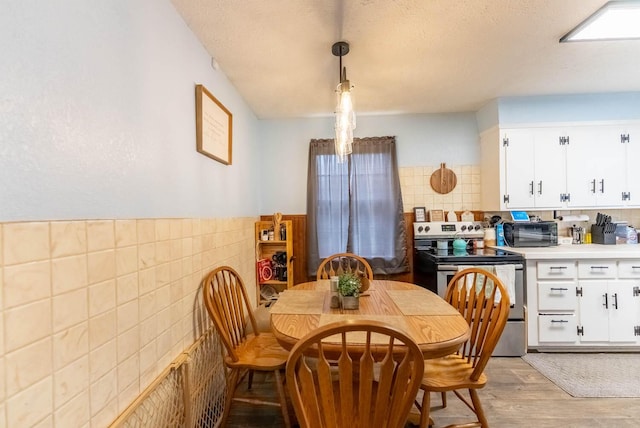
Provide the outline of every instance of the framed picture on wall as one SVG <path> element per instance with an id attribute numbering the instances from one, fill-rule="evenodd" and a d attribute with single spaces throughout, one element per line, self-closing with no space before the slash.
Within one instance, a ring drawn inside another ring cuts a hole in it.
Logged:
<path id="1" fill-rule="evenodd" d="M 430 210 L 429 213 L 429 221 L 444 221 L 444 211 L 442 210 Z"/>
<path id="2" fill-rule="evenodd" d="M 425 207 L 414 207 L 414 211 L 415 219 L 416 222 L 422 222 L 426 221 L 426 211 Z"/>
<path id="3" fill-rule="evenodd" d="M 202 154 L 226 165 L 231 165 L 232 161 L 232 115 L 230 111 L 207 90 L 204 86 L 200 84 L 196 86 L 196 129 L 197 151 Z"/>

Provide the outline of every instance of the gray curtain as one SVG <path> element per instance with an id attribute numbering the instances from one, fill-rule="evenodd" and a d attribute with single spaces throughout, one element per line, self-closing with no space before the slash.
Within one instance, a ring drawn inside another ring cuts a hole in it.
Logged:
<path id="1" fill-rule="evenodd" d="M 375 274 L 396 274 L 409 270 L 405 223 L 396 156 L 395 137 L 377 137 L 371 138 L 354 139 L 353 152 L 345 163 L 339 164 L 334 153 L 334 140 L 311 140 L 309 152 L 307 200 L 307 234 L 309 275 L 314 276 L 321 259 L 335 253 L 352 252 L 365 258 L 371 265 Z"/>

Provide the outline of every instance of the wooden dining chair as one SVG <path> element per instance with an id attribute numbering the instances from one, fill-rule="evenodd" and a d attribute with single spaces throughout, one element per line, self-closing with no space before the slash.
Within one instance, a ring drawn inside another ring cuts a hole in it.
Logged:
<path id="1" fill-rule="evenodd" d="M 370 265 L 363 257 L 350 253 L 337 253 L 323 259 L 317 270 L 317 279 L 328 279 L 332 276 L 338 276 L 343 273 L 355 273 L 364 276 L 370 280 L 373 280 L 373 271 Z"/>
<path id="2" fill-rule="evenodd" d="M 424 357 L 418 345 L 408 336 L 396 328 L 378 321 L 351 320 L 327 324 L 310 333 L 294 346 L 287 363 L 286 381 L 297 418 L 301 428 L 362 428 L 375 427 L 398 428 L 404 427 L 422 378 L 424 367 Z M 353 341 L 357 339 L 363 346 L 353 347 Z"/>
<path id="3" fill-rule="evenodd" d="M 272 372 L 275 377 L 279 399 L 279 403 L 274 403 L 281 407 L 285 426 L 291 427 L 286 401 L 286 397 L 281 370 L 285 369 L 288 352 L 279 345 L 272 333 L 259 331 L 256 320 L 250 307 L 247 293 L 243 281 L 237 272 L 232 267 L 222 266 L 209 273 L 204 282 L 202 290 L 204 302 L 208 313 L 220 335 L 226 351 L 224 362 L 229 371 L 227 379 L 227 393 L 223 415 L 220 426 L 224 427 L 229 413 L 236 388 L 245 374 L 249 372 L 249 388 L 251 388 L 251 380 L 253 372 Z M 248 333 L 249 324 L 253 333 Z M 264 403 L 273 405 L 272 401 Z M 259 403 L 258 399 L 252 401 Z"/>
<path id="4" fill-rule="evenodd" d="M 421 403 L 415 402 L 421 412 L 420 427 L 426 428 L 430 420 L 430 392 L 442 393 L 443 407 L 446 407 L 445 393 L 450 390 L 467 405 L 477 415 L 477 420 L 464 426 L 477 426 L 488 428 L 488 422 L 481 405 L 477 390 L 484 387 L 487 381 L 484 370 L 506 325 L 510 306 L 509 297 L 503 283 L 493 274 L 480 268 L 468 268 L 457 273 L 449 282 L 445 299 L 463 315 L 470 326 L 471 332 L 469 340 L 465 342 L 457 353 L 441 358 L 425 361 L 425 371 L 420 388 L 425 392 Z M 462 389 L 468 389 L 471 401 L 460 394 Z"/>

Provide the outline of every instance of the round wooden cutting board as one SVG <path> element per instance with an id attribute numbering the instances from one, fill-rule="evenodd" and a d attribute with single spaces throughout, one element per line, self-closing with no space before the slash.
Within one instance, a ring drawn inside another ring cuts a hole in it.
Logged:
<path id="1" fill-rule="evenodd" d="M 446 194 L 452 191 L 455 187 L 457 183 L 457 178 L 454 172 L 446 167 L 446 163 L 441 163 L 440 168 L 432 173 L 430 180 L 430 184 L 434 191 L 441 194 Z"/>

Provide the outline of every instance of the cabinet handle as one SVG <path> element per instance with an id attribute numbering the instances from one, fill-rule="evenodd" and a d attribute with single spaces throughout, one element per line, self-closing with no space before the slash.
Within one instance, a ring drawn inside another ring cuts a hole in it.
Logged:
<path id="1" fill-rule="evenodd" d="M 617 293 L 614 293 L 613 296 L 613 303 L 612 307 L 617 310 L 618 308 L 618 304 Z"/>
<path id="2" fill-rule="evenodd" d="M 608 296 L 606 292 L 603 296 L 604 297 L 604 301 L 603 305 L 605 309 L 608 309 Z"/>
<path id="3" fill-rule="evenodd" d="M 543 180 L 539 181 L 538 186 L 538 194 L 541 195 L 542 195 L 542 181 Z"/>
<path id="4" fill-rule="evenodd" d="M 530 184 L 530 195 L 533 196 L 534 194 L 534 181 L 531 181 Z"/>
<path id="5" fill-rule="evenodd" d="M 631 269 L 640 269 L 640 266 L 631 266 Z"/>
<path id="6" fill-rule="evenodd" d="M 550 271 L 556 270 L 560 270 L 567 269 L 567 267 L 565 266 L 553 266 L 549 267 Z"/>
<path id="7" fill-rule="evenodd" d="M 601 187 L 600 188 L 600 192 L 603 193 L 604 193 L 604 180 L 603 178 L 600 182 Z"/>
<path id="8" fill-rule="evenodd" d="M 608 266 L 591 266 L 590 269 L 608 269 Z"/>
<path id="9" fill-rule="evenodd" d="M 591 192 L 595 194 L 596 192 L 596 180 L 594 180 L 596 179 L 592 180 L 591 185 L 592 183 L 592 187 Z"/>
<path id="10" fill-rule="evenodd" d="M 551 322 L 552 323 L 568 323 L 568 320 L 556 320 L 552 319 Z"/>
<path id="11" fill-rule="evenodd" d="M 568 291 L 568 288 L 558 287 L 551 287 L 550 290 L 553 291 Z"/>

